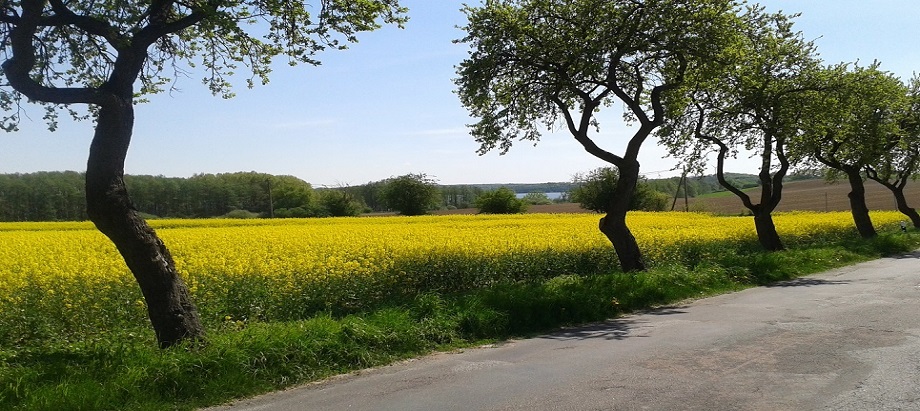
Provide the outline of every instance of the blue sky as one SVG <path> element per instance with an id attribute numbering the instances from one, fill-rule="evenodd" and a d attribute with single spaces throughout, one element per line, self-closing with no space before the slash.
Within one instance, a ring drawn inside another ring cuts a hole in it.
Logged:
<path id="1" fill-rule="evenodd" d="M 409 9 L 410 20 L 404 31 L 391 27 L 360 36 L 360 42 L 345 51 L 320 54 L 323 65 L 290 67 L 279 61 L 269 85 L 247 89 L 241 80 L 234 99 L 213 98 L 196 75 L 178 80 L 179 91 L 157 96 L 137 107 L 135 133 L 126 164 L 126 173 L 185 177 L 197 173 L 253 171 L 297 176 L 317 186 L 355 185 L 408 173 L 425 173 L 445 184 L 567 181 L 576 173 L 606 165 L 587 154 L 566 132 L 549 133 L 536 145 L 520 142 L 502 157 L 496 152 L 479 156 L 465 125 L 472 122 L 453 92 L 454 67 L 466 56 L 465 46 L 451 43 L 463 34 L 456 26 L 465 24 L 461 0 L 401 0 Z M 820 54 L 828 63 L 880 60 L 883 68 L 907 79 L 920 68 L 920 50 L 915 44 L 920 35 L 920 2 L 913 0 L 760 0 L 771 11 L 801 12 L 795 27 L 817 43 Z M 85 169 L 86 156 L 92 134 L 92 124 L 63 121 L 59 130 L 50 134 L 41 122 L 42 110 L 36 106 L 26 108 L 34 121 L 26 121 L 19 132 L 0 135 L 0 173 Z M 619 153 L 632 133 L 610 109 L 601 116 L 601 133 L 595 137 L 601 146 Z M 641 157 L 642 172 L 651 178 L 674 175 L 675 159 L 662 159 L 664 152 L 652 139 L 645 144 Z M 755 162 L 742 158 L 727 165 L 731 171 L 753 172 Z"/>

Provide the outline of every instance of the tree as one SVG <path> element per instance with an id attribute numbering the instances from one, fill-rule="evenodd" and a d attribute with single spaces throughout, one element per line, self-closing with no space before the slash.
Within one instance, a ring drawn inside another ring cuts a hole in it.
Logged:
<path id="1" fill-rule="evenodd" d="M 286 209 L 300 208 L 309 209 L 313 203 L 314 192 L 310 184 L 297 177 L 288 175 L 275 176 L 268 175 L 266 179 L 266 186 L 270 193 L 271 208 L 276 209 Z"/>
<path id="2" fill-rule="evenodd" d="M 380 195 L 382 189 L 386 182 L 386 180 L 379 180 L 381 181 L 369 182 L 362 185 L 341 187 L 340 189 L 347 192 L 369 208 L 372 211 L 381 212 L 386 210 L 386 206 Z"/>
<path id="3" fill-rule="evenodd" d="M 842 173 L 849 183 L 851 190 L 848 194 L 852 215 L 858 232 L 864 238 L 876 237 L 877 233 L 872 223 L 866 203 L 863 170 L 867 165 L 874 164 L 897 146 L 900 136 L 900 122 L 907 105 L 907 91 L 900 79 L 878 69 L 878 62 L 864 68 L 855 65 L 849 70 L 846 64 L 828 68 L 822 72 L 827 90 L 817 94 L 810 99 L 812 106 L 809 117 L 810 124 L 801 137 L 795 140 L 796 161 L 807 166 L 816 162 L 829 168 L 828 178 L 834 180 Z"/>
<path id="4" fill-rule="evenodd" d="M 482 7 L 464 7 L 469 23 L 463 28 L 467 35 L 460 41 L 470 45 L 472 54 L 458 66 L 458 94 L 462 103 L 478 121 L 471 125 L 471 133 L 480 144 L 480 155 L 498 147 L 505 154 L 516 140 L 538 141 L 542 127 L 551 128 L 560 121 L 588 153 L 616 167 L 620 175 L 616 190 L 598 227 L 613 244 L 624 272 L 644 270 L 646 266 L 637 242 L 626 224 L 626 215 L 639 178 L 638 151 L 652 131 L 662 124 L 666 112 L 663 97 L 683 84 L 689 72 L 710 72 L 717 65 L 724 38 L 732 32 L 737 4 L 732 0 L 590 0 L 553 1 L 548 0 L 487 0 Z M 615 100 L 623 102 L 628 118 L 639 125 L 621 156 L 600 147 L 592 135 L 599 123 L 595 115 L 602 107 L 612 105 Z"/>
<path id="5" fill-rule="evenodd" d="M 484 190 L 482 188 L 468 185 L 451 185 L 439 187 L 444 197 L 445 206 L 460 209 L 473 207 L 478 196 L 482 194 Z"/>
<path id="6" fill-rule="evenodd" d="M 576 174 L 573 178 L 573 183 L 578 184 L 573 189 L 569 191 L 569 196 L 572 202 L 579 203 L 581 208 L 600 213 L 606 212 L 616 191 L 619 175 L 616 169 L 608 167 L 601 167 L 585 173 Z"/>
<path id="7" fill-rule="evenodd" d="M 552 201 L 545 192 L 531 192 L 526 194 L 525 194 L 521 200 L 525 203 L 531 205 L 547 205 L 552 204 Z"/>
<path id="8" fill-rule="evenodd" d="M 343 216 L 355 216 L 359 215 L 365 210 L 366 206 L 357 198 L 346 190 L 328 189 L 319 192 L 319 215 L 336 217 Z"/>
<path id="9" fill-rule="evenodd" d="M 135 97 L 160 91 L 172 84 L 182 64 L 199 65 L 207 71 L 205 82 L 213 92 L 230 98 L 230 77 L 240 63 L 251 69 L 253 79 L 267 81 L 273 56 L 287 55 L 290 63 L 318 64 L 315 53 L 326 48 L 344 48 L 347 43 L 356 41 L 356 33 L 379 28 L 379 22 L 402 24 L 404 11 L 395 0 L 366 0 L 350 2 L 323 0 L 313 3 L 285 0 L 270 2 L 247 0 L 228 2 L 217 0 L 190 1 L 154 0 L 148 2 L 64 0 L 24 0 L 3 2 L 0 19 L 5 59 L 1 67 L 8 83 L 0 91 L 0 106 L 7 114 L 0 121 L 0 126 L 9 131 L 16 130 L 23 98 L 45 105 L 50 130 L 55 128 L 58 108 L 65 108 L 78 119 L 92 117 L 97 122 L 86 170 L 87 213 L 98 229 L 114 242 L 139 284 L 147 304 L 148 313 L 161 348 L 186 340 L 204 337 L 196 309 L 166 247 L 135 210 L 124 184 L 124 163 L 133 128 Z M 70 107 L 74 104 L 89 104 L 89 115 L 82 116 Z"/>
<path id="10" fill-rule="evenodd" d="M 705 159 L 705 153 L 714 145 L 718 150 L 716 175 L 720 185 L 737 196 L 753 215 L 759 243 L 767 250 L 776 251 L 785 249 L 772 220 L 772 213 L 781 201 L 784 178 L 791 166 L 786 151 L 788 142 L 798 134 L 803 120 L 803 98 L 811 90 L 816 89 L 811 76 L 820 66 L 813 43 L 804 41 L 799 33 L 793 31 L 791 17 L 780 13 L 768 14 L 759 6 L 752 6 L 742 17 L 744 28 L 727 55 L 727 69 L 722 75 L 693 83 L 681 93 L 672 95 L 690 102 L 685 105 L 671 105 L 684 111 L 674 114 L 658 134 L 674 155 L 682 158 L 699 171 Z M 725 176 L 725 161 L 742 148 L 757 151 L 760 162 L 759 180 L 761 189 L 758 203 Z"/>
<path id="11" fill-rule="evenodd" d="M 517 198 L 514 191 L 506 187 L 502 187 L 496 190 L 484 192 L 476 199 L 475 203 L 480 213 L 493 214 L 516 214 L 525 212 L 527 208 L 527 204 L 522 200 Z"/>
<path id="12" fill-rule="evenodd" d="M 908 92 L 908 106 L 899 123 L 901 134 L 897 142 L 893 142 L 891 149 L 884 151 L 880 157 L 873 163 L 866 164 L 865 169 L 866 177 L 883 185 L 893 193 L 898 210 L 910 219 L 914 228 L 920 228 L 920 215 L 914 208 L 909 206 L 904 191 L 908 181 L 916 179 L 920 162 L 920 78 L 916 74 L 910 81 Z"/>
<path id="13" fill-rule="evenodd" d="M 442 200 L 441 194 L 436 185 L 436 181 L 424 174 L 408 174 L 386 180 L 381 190 L 380 195 L 384 202 L 390 209 L 398 211 L 400 214 L 409 216 L 422 215 L 440 207 Z"/>
<path id="14" fill-rule="evenodd" d="M 617 170 L 609 167 L 603 167 L 584 173 L 576 174 L 573 178 L 573 183 L 577 185 L 568 193 L 572 202 L 580 203 L 581 208 L 601 213 L 608 212 L 608 208 L 611 203 L 611 197 L 615 195 L 619 177 Z M 655 190 L 642 180 L 637 183 L 634 194 L 629 205 L 629 210 L 656 211 L 663 211 L 666 207 L 668 196 Z"/>

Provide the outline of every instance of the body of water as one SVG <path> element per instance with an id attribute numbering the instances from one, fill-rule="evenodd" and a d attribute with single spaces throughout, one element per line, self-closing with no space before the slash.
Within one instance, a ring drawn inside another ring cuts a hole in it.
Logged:
<path id="1" fill-rule="evenodd" d="M 559 198 L 566 194 L 567 193 L 561 192 L 549 192 L 545 193 L 549 199 L 554 200 Z M 516 193 L 516 197 L 520 199 L 524 197 L 527 193 Z"/>

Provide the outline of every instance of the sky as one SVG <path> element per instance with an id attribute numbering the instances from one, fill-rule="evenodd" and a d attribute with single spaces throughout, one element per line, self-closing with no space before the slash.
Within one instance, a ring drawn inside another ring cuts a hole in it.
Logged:
<path id="1" fill-rule="evenodd" d="M 280 58 L 268 85 L 248 89 L 240 80 L 233 100 L 212 96 L 200 82 L 201 72 L 177 80 L 178 91 L 152 96 L 149 103 L 137 105 L 135 129 L 125 168 L 126 173 L 187 177 L 194 174 L 251 171 L 297 176 L 317 187 L 355 185 L 410 173 L 424 173 L 443 184 L 568 182 L 574 174 L 607 165 L 591 156 L 564 130 L 546 133 L 537 144 L 520 141 L 505 155 L 492 152 L 480 156 L 466 125 L 475 122 L 461 105 L 454 91 L 455 67 L 467 56 L 466 45 L 452 43 L 464 34 L 457 26 L 465 25 L 462 3 L 479 4 L 474 0 L 400 0 L 411 11 L 405 28 L 388 27 L 359 35 L 359 42 L 344 51 L 327 51 L 318 56 L 323 65 L 290 67 Z M 801 14 L 794 25 L 808 40 L 814 40 L 825 63 L 881 61 L 881 68 L 906 79 L 920 69 L 920 49 L 915 44 L 920 35 L 920 2 L 911 0 L 761 0 L 767 10 Z M 49 132 L 43 123 L 41 107 L 26 107 L 28 117 L 17 132 L 0 134 L 0 174 L 84 169 L 94 124 L 64 120 L 56 132 Z M 609 151 L 621 153 L 633 130 L 624 125 L 614 106 L 600 113 L 601 128 L 594 141 Z M 666 153 L 652 138 L 643 145 L 640 160 L 642 174 L 651 179 L 678 175 L 679 159 L 663 158 Z M 727 164 L 728 171 L 756 173 L 757 162 L 743 157 Z"/>

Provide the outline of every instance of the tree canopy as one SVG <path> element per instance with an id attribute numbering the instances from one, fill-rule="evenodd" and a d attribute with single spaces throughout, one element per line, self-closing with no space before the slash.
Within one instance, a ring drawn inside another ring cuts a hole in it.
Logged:
<path id="1" fill-rule="evenodd" d="M 699 171 L 704 163 L 706 153 L 714 148 L 717 152 L 717 177 L 721 185 L 738 197 L 754 216 L 760 243 L 768 250 L 784 249 L 770 216 L 781 200 L 783 181 L 790 167 L 786 144 L 800 132 L 805 110 L 803 94 L 816 88 L 812 77 L 821 67 L 813 43 L 804 40 L 801 34 L 793 30 L 793 17 L 780 13 L 766 13 L 760 5 L 749 6 L 740 17 L 743 24 L 738 35 L 728 44 L 723 57 L 726 63 L 720 75 L 707 77 L 686 83 L 680 93 L 673 93 L 668 97 L 682 100 L 680 104 L 673 104 L 668 108 L 675 110 L 657 134 L 674 155 L 685 159 L 689 168 Z M 725 160 L 743 149 L 754 150 L 759 158 L 760 199 L 756 201 L 725 177 Z"/>
<path id="2" fill-rule="evenodd" d="M 480 213 L 491 214 L 513 214 L 524 213 L 529 206 L 523 199 L 518 199 L 514 191 L 506 187 L 502 187 L 498 189 L 482 193 L 476 200 L 475 204 Z"/>
<path id="3" fill-rule="evenodd" d="M 10 84 L 0 86 L 0 107 L 5 111 L 0 125 L 8 131 L 15 130 L 22 114 L 23 97 L 46 106 L 49 125 L 54 130 L 58 109 L 66 109 L 77 119 L 88 118 L 65 105 L 74 103 L 103 104 L 108 90 L 117 84 L 123 87 L 137 84 L 136 95 L 163 92 L 192 70 L 203 69 L 202 82 L 214 93 L 226 97 L 234 96 L 230 88 L 242 65 L 251 73 L 245 80 L 250 87 L 257 82 L 268 83 L 273 58 L 284 55 L 289 63 L 321 64 L 316 54 L 327 49 L 342 49 L 357 41 L 357 33 L 379 28 L 381 23 L 403 24 L 407 19 L 397 0 L 367 0 L 345 1 L 329 0 L 268 2 L 251 0 L 156 1 L 144 2 L 70 0 L 23 0 L 4 2 L 0 12 L 0 35 L 7 39 L 2 46 L 3 70 Z"/>
<path id="4" fill-rule="evenodd" d="M 486 0 L 482 6 L 464 8 L 470 22 L 465 26 L 466 36 L 459 41 L 471 45 L 471 55 L 458 66 L 456 82 L 461 102 L 477 121 L 470 126 L 472 135 L 480 145 L 479 153 L 484 153 L 496 148 L 505 154 L 517 140 L 538 141 L 542 130 L 562 124 L 588 153 L 617 167 L 621 177 L 600 228 L 614 246 L 624 271 L 645 270 L 645 265 L 637 243 L 626 225 L 625 217 L 638 180 L 640 148 L 651 132 L 663 123 L 668 101 L 662 97 L 682 86 L 688 78 L 699 79 L 717 73 L 722 61 L 721 55 L 736 32 L 738 3 L 732 0 Z M 640 125 L 620 155 L 603 148 L 594 140 L 599 124 L 596 112 L 619 101 L 625 106 L 625 118 Z"/>
<path id="5" fill-rule="evenodd" d="M 0 3 L 0 27 L 2 70 L 7 82 L 0 85 L 0 127 L 8 131 L 16 130 L 21 118 L 23 100 L 44 104 L 49 128 L 55 130 L 59 108 L 68 111 L 75 119 L 95 119 L 96 127 L 87 162 L 86 179 L 87 217 L 116 245 L 143 292 L 151 321 L 161 348 L 184 341 L 201 339 L 204 334 L 196 309 L 164 243 L 135 210 L 124 183 L 124 164 L 134 127 L 134 106 L 145 95 L 163 91 L 190 68 L 201 67 L 205 73 L 203 81 L 214 94 L 231 97 L 230 87 L 239 66 L 245 66 L 251 74 L 246 83 L 267 82 L 274 57 L 285 55 L 290 63 L 318 64 L 315 54 L 325 49 L 339 49 L 356 40 L 357 33 L 378 28 L 383 23 L 403 24 L 405 10 L 394 0 L 323 0 L 307 1 L 211 0 L 191 1 L 157 0 L 134 2 L 110 0 L 19 0 Z M 81 115 L 71 104 L 89 104 L 89 110 Z"/>
<path id="6" fill-rule="evenodd" d="M 908 91 L 900 79 L 879 69 L 878 62 L 866 67 L 861 67 L 855 64 L 830 67 L 822 71 L 822 79 L 826 85 L 824 90 L 811 94 L 807 126 L 794 142 L 797 160 L 805 165 L 816 164 L 828 167 L 828 176 L 833 179 L 842 174 L 849 182 L 852 190 L 848 195 L 852 212 L 857 229 L 863 237 L 874 237 L 876 233 L 865 201 L 864 168 L 876 162 L 900 143 L 902 121 L 908 109 Z"/>
<path id="7" fill-rule="evenodd" d="M 434 209 L 439 208 L 442 203 L 442 197 L 435 180 L 425 174 L 408 174 L 386 180 L 381 189 L 380 196 L 389 208 L 397 211 L 403 215 L 423 215 Z"/>

